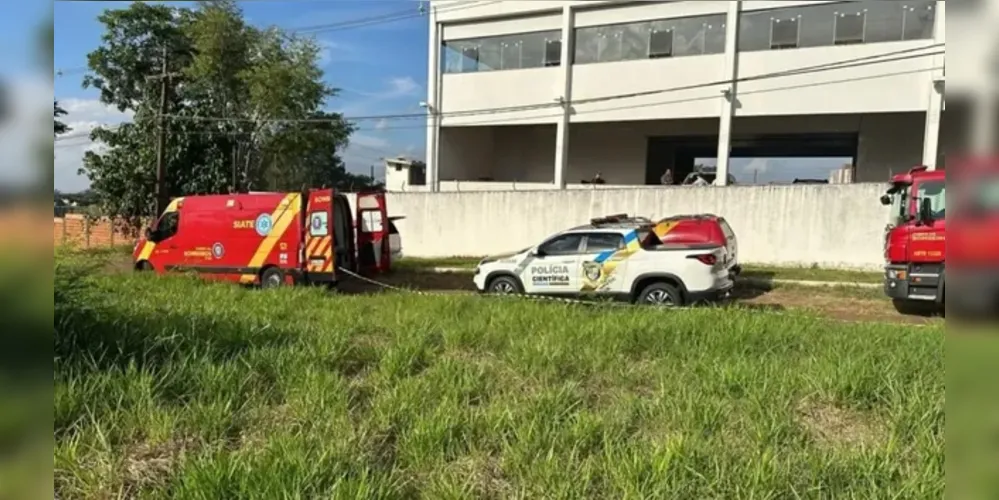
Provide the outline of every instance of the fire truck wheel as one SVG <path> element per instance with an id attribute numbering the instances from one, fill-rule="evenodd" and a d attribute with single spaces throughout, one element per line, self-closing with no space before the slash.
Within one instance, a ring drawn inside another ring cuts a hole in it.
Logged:
<path id="1" fill-rule="evenodd" d="M 261 274 L 260 280 L 261 288 L 265 289 L 276 288 L 283 286 L 285 282 L 285 277 L 283 271 L 279 268 L 275 267 L 271 267 L 264 270 Z"/>
<path id="2" fill-rule="evenodd" d="M 152 271 L 153 269 L 152 265 L 147 261 L 143 261 L 139 263 L 138 263 L 136 267 L 136 270 L 141 272 L 145 272 Z"/>

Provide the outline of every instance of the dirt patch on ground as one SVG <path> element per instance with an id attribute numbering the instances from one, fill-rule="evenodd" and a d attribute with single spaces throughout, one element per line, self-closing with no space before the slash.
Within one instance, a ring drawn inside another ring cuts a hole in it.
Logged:
<path id="1" fill-rule="evenodd" d="M 822 446 L 855 448 L 874 444 L 884 439 L 886 428 L 873 417 L 854 410 L 838 407 L 831 404 L 812 401 L 802 401 L 797 408 L 798 422 L 815 442 Z"/>
<path id="2" fill-rule="evenodd" d="M 192 439 L 174 439 L 160 444 L 138 443 L 128 448 L 122 466 L 122 477 L 126 490 L 134 494 L 149 488 L 162 485 L 188 450 L 194 449 L 195 443 Z"/>
<path id="3" fill-rule="evenodd" d="M 805 309 L 837 320 L 863 322 L 888 322 L 929 325 L 941 321 L 938 318 L 902 315 L 895 311 L 890 301 L 886 298 L 875 298 L 871 290 L 857 289 L 855 297 L 842 288 L 830 289 L 819 287 L 803 287 L 785 286 L 758 293 L 754 293 L 740 297 L 737 291 L 735 300 L 739 303 L 767 306 L 778 306 L 788 309 Z"/>

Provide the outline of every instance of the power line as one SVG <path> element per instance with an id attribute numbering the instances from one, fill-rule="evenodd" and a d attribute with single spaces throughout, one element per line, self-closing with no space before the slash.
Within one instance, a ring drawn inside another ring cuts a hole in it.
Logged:
<path id="1" fill-rule="evenodd" d="M 339 22 L 294 28 L 287 28 L 283 30 L 290 33 L 312 35 L 320 33 L 327 33 L 362 27 L 373 26 L 422 17 L 426 15 L 422 8 L 417 10 L 410 8 L 389 13 L 358 18 Z M 448 5 L 437 8 L 435 12 L 452 12 L 499 3 L 504 0 L 470 0 L 453 5 Z M 73 74 L 86 72 L 90 67 L 84 66 L 56 70 L 56 76 L 61 77 Z"/>

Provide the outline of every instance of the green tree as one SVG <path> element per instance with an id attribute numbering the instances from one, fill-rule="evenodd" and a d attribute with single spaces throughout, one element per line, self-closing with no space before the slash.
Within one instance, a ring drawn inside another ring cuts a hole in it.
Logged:
<path id="1" fill-rule="evenodd" d="M 104 211 L 136 223 L 141 217 L 151 215 L 154 207 L 157 132 L 163 68 L 167 70 L 166 137 L 167 188 L 171 196 L 250 190 L 300 189 L 303 185 L 335 184 L 348 176 L 339 157 L 354 128 L 339 115 L 321 111 L 337 91 L 324 83 L 317 63 L 319 50 L 315 41 L 287 35 L 276 29 L 260 29 L 246 24 L 238 5 L 232 0 L 201 2 L 194 8 L 134 3 L 129 8 L 104 11 L 98 18 L 105 28 L 101 46 L 87 56 L 91 74 L 84 78 L 84 86 L 99 89 L 101 101 L 122 111 L 133 111 L 133 121 L 114 128 L 98 128 L 91 137 L 108 145 L 106 151 L 86 154 L 82 172 L 90 178 L 92 189 Z"/>
<path id="2" fill-rule="evenodd" d="M 57 136 L 71 131 L 71 128 L 61 121 L 59 119 L 60 116 L 66 116 L 66 111 L 58 105 L 58 101 L 54 101 L 54 135 Z"/>

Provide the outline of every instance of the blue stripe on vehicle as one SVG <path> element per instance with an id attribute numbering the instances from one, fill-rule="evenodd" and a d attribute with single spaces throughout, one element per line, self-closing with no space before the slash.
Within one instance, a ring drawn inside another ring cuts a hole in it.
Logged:
<path id="1" fill-rule="evenodd" d="M 597 263 L 603 263 L 613 255 L 616 253 L 616 250 L 608 250 L 610 251 L 605 251 L 599 254 L 594 260 Z"/>
<path id="2" fill-rule="evenodd" d="M 631 231 L 626 234 L 624 238 L 625 242 L 626 245 L 631 242 L 637 240 L 638 236 L 636 231 Z"/>

